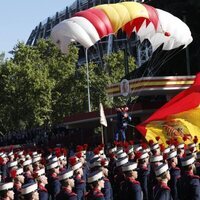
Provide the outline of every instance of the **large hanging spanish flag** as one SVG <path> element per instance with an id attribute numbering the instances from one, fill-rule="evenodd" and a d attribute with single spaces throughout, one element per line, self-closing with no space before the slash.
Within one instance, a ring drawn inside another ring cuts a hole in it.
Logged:
<path id="1" fill-rule="evenodd" d="M 147 141 L 151 140 L 155 141 L 155 139 L 158 135 L 160 138 L 160 142 L 166 144 L 166 141 L 176 139 L 176 141 L 181 142 L 187 138 L 186 143 L 190 143 L 193 142 L 193 137 L 198 138 L 198 142 L 200 138 L 200 73 L 198 73 L 194 81 L 193 85 L 189 88 L 183 91 L 177 95 L 153 114 L 147 120 L 140 124 L 135 127 L 140 131 Z"/>

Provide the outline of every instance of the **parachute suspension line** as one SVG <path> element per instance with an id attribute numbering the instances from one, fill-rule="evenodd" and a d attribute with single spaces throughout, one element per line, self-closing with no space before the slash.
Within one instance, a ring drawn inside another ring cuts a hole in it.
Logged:
<path id="1" fill-rule="evenodd" d="M 149 73 L 147 75 L 148 77 L 150 74 L 151 72 L 153 77 L 155 74 L 156 74 L 154 70 L 156 68 L 158 68 L 159 64 L 158 63 L 160 62 L 162 54 L 162 52 L 158 52 L 157 50 L 153 56 L 152 54 L 152 58 L 148 61 L 148 67 L 147 68 L 149 69 Z"/>
<path id="2" fill-rule="evenodd" d="M 91 112 L 91 108 L 90 97 L 90 85 L 89 80 L 90 82 L 89 77 L 89 70 L 88 55 L 88 49 L 87 47 L 85 51 L 86 63 L 86 68 L 87 82 L 87 87 L 88 101 L 88 111 Z"/>
<path id="3" fill-rule="evenodd" d="M 142 74 L 141 78 L 144 77 L 144 76 L 147 72 L 147 76 L 148 78 L 151 72 L 151 75 L 152 76 L 154 76 L 161 67 L 162 65 L 156 70 L 156 71 L 153 70 L 157 67 L 155 65 L 152 69 L 152 67 L 155 62 L 155 61 L 159 59 L 159 54 L 163 54 L 160 52 L 156 52 L 156 58 L 152 60 L 153 55 L 151 55 L 151 56 L 147 62 L 147 66 L 145 68 L 144 72 Z M 138 91 L 135 95 L 135 96 L 139 96 L 141 92 L 142 91 Z M 136 103 L 136 100 L 131 106 L 131 111 Z M 133 87 L 133 91 L 137 86 L 137 82 L 139 82 L 139 80 L 134 84 L 136 85 L 134 89 Z M 146 83 L 144 83 L 143 86 L 144 87 L 148 84 Z M 130 97 L 131 95 L 131 94 L 134 92 L 130 93 Z M 153 71 L 155 72 L 153 73 L 152 73 Z M 149 69 L 149 73 L 148 71 Z"/>
<path id="4" fill-rule="evenodd" d="M 166 55 L 162 57 L 164 58 L 162 60 L 162 61 L 158 63 L 160 64 L 157 64 L 157 67 L 155 66 L 154 65 L 153 70 L 156 68 L 155 73 L 155 75 L 158 71 L 163 65 L 164 64 L 177 54 L 183 49 L 181 48 L 182 49 L 178 48 L 177 50 L 172 50 L 172 52 L 167 53 L 166 51 Z"/>
<path id="5" fill-rule="evenodd" d="M 146 67 L 143 72 L 141 76 L 140 77 L 139 79 L 138 77 L 138 81 L 135 81 L 135 87 L 132 88 L 132 92 L 129 93 L 129 99 L 130 99 L 133 93 L 133 92 L 137 86 L 137 82 L 138 84 L 140 80 L 143 76 L 144 78 L 144 75 L 148 72 L 149 68 L 147 67 Z M 142 91 L 138 91 L 134 96 L 139 96 L 141 92 Z M 132 107 L 136 104 L 136 100 L 131 106 L 131 110 L 134 108 Z M 133 80 L 136 76 L 137 78 L 137 76 L 139 72 L 140 71 L 137 72 L 136 70 L 136 73 L 133 78 Z M 152 54 L 149 58 L 150 61 L 152 57 Z M 147 62 L 149 62 L 148 60 Z"/>
<path id="6" fill-rule="evenodd" d="M 138 84 L 140 80 L 143 76 L 144 78 L 145 73 L 146 73 L 148 69 L 147 66 L 142 74 L 142 75 L 139 79 L 138 77 L 138 81 L 135 82 L 135 87 L 132 88 L 132 92 L 130 92 L 129 96 L 131 97 L 133 93 L 133 92 L 136 88 L 137 86 L 137 82 Z M 142 91 L 138 91 L 135 95 L 135 96 L 139 96 L 141 92 Z M 131 106 L 131 111 L 136 103 L 136 100 Z M 137 77 L 137 73 L 133 78 L 134 80 L 134 77 Z"/>
<path id="7" fill-rule="evenodd" d="M 147 78 L 151 72 L 151 76 L 154 76 L 159 70 L 163 65 L 165 63 L 173 57 L 183 49 L 179 49 L 175 51 L 177 52 L 171 51 L 173 52 L 165 52 L 165 56 L 164 54 L 162 58 L 162 56 L 163 52 L 162 51 L 158 51 L 154 52 L 155 54 L 151 56 L 147 62 L 147 65 L 141 77 L 145 77 L 143 76 L 145 75 L 147 71 L 148 72 L 147 74 Z M 132 104 L 131 109 L 132 111 L 134 104 L 135 106 L 136 101 Z M 135 96 L 139 96 L 141 92 L 140 90 Z M 133 91 L 137 86 L 134 86 L 136 87 L 131 90 Z M 144 82 L 143 88 L 146 84 Z M 131 96 L 133 92 L 131 92 L 130 95 Z M 134 75 L 137 76 L 137 75 L 138 74 Z M 148 71 L 149 69 L 149 73 Z M 162 62 L 161 60 L 162 59 Z M 138 81 L 139 83 L 139 80 Z M 137 82 L 136 83 L 137 85 Z"/>
<path id="8" fill-rule="evenodd" d="M 178 47 L 178 49 L 170 53 L 169 52 L 169 56 L 168 54 L 163 62 L 163 64 L 167 62 L 169 60 L 183 50 L 181 49 L 183 48 L 179 49 Z"/>

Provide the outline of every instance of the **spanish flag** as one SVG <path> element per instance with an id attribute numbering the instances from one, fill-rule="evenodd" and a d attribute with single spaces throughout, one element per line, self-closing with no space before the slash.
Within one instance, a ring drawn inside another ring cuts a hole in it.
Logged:
<path id="1" fill-rule="evenodd" d="M 192 86 L 178 94 L 153 114 L 147 120 L 136 126 L 136 127 L 146 139 L 147 141 L 151 140 L 155 141 L 155 138 L 159 136 L 160 142 L 166 145 L 167 141 L 174 140 L 174 139 L 179 142 L 185 142 L 186 144 L 194 142 L 194 138 L 199 141 L 200 137 L 200 73 L 198 73 L 196 77 Z"/>

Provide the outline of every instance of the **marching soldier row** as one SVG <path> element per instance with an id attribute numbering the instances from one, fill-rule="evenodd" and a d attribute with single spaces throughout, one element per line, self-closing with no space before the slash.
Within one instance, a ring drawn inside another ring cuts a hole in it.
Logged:
<path id="1" fill-rule="evenodd" d="M 0 151 L 0 169 L 1 173 L 0 194 L 1 199 L 6 200 L 18 200 L 22 199 L 29 200 L 88 200 L 180 200 L 200 200 L 200 154 L 197 150 L 197 141 L 187 145 L 183 143 L 170 144 L 165 148 L 156 142 L 149 141 L 149 144 L 140 144 L 134 145 L 132 141 L 127 142 L 115 142 L 112 148 L 105 149 L 104 145 L 100 145 L 92 151 L 87 151 L 87 145 L 77 146 L 75 154 L 67 158 L 67 153 L 65 149 L 57 147 L 48 151 L 43 149 L 32 150 L 16 149 Z"/>

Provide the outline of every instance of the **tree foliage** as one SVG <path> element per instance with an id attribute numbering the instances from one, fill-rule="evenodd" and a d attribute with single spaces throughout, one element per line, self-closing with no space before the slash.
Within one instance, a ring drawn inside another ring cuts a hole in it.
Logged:
<path id="1" fill-rule="evenodd" d="M 5 132 L 14 129 L 22 129 L 49 124 L 62 122 L 62 121 L 65 116 L 80 112 L 87 112 L 88 108 L 87 91 L 86 65 L 77 68 L 78 54 L 78 50 L 74 45 L 70 46 L 70 52 L 68 56 L 62 54 L 50 40 L 41 40 L 34 46 L 28 46 L 23 43 L 18 43 L 13 51 L 13 58 L 4 61 L 3 53 L 1 57 L 0 68 L 0 131 Z M 124 75 L 124 57 L 123 52 L 119 51 L 108 56 L 104 57 L 104 67 L 102 68 L 93 62 L 89 63 L 89 67 L 91 102 L 92 110 L 95 110 L 99 108 L 99 102 L 103 102 L 106 106 L 114 106 L 125 102 L 127 99 L 122 99 L 114 100 L 108 97 L 106 93 L 106 87 L 110 84 L 118 82 Z M 132 69 L 136 66 L 133 58 L 129 57 L 129 68 Z"/>

